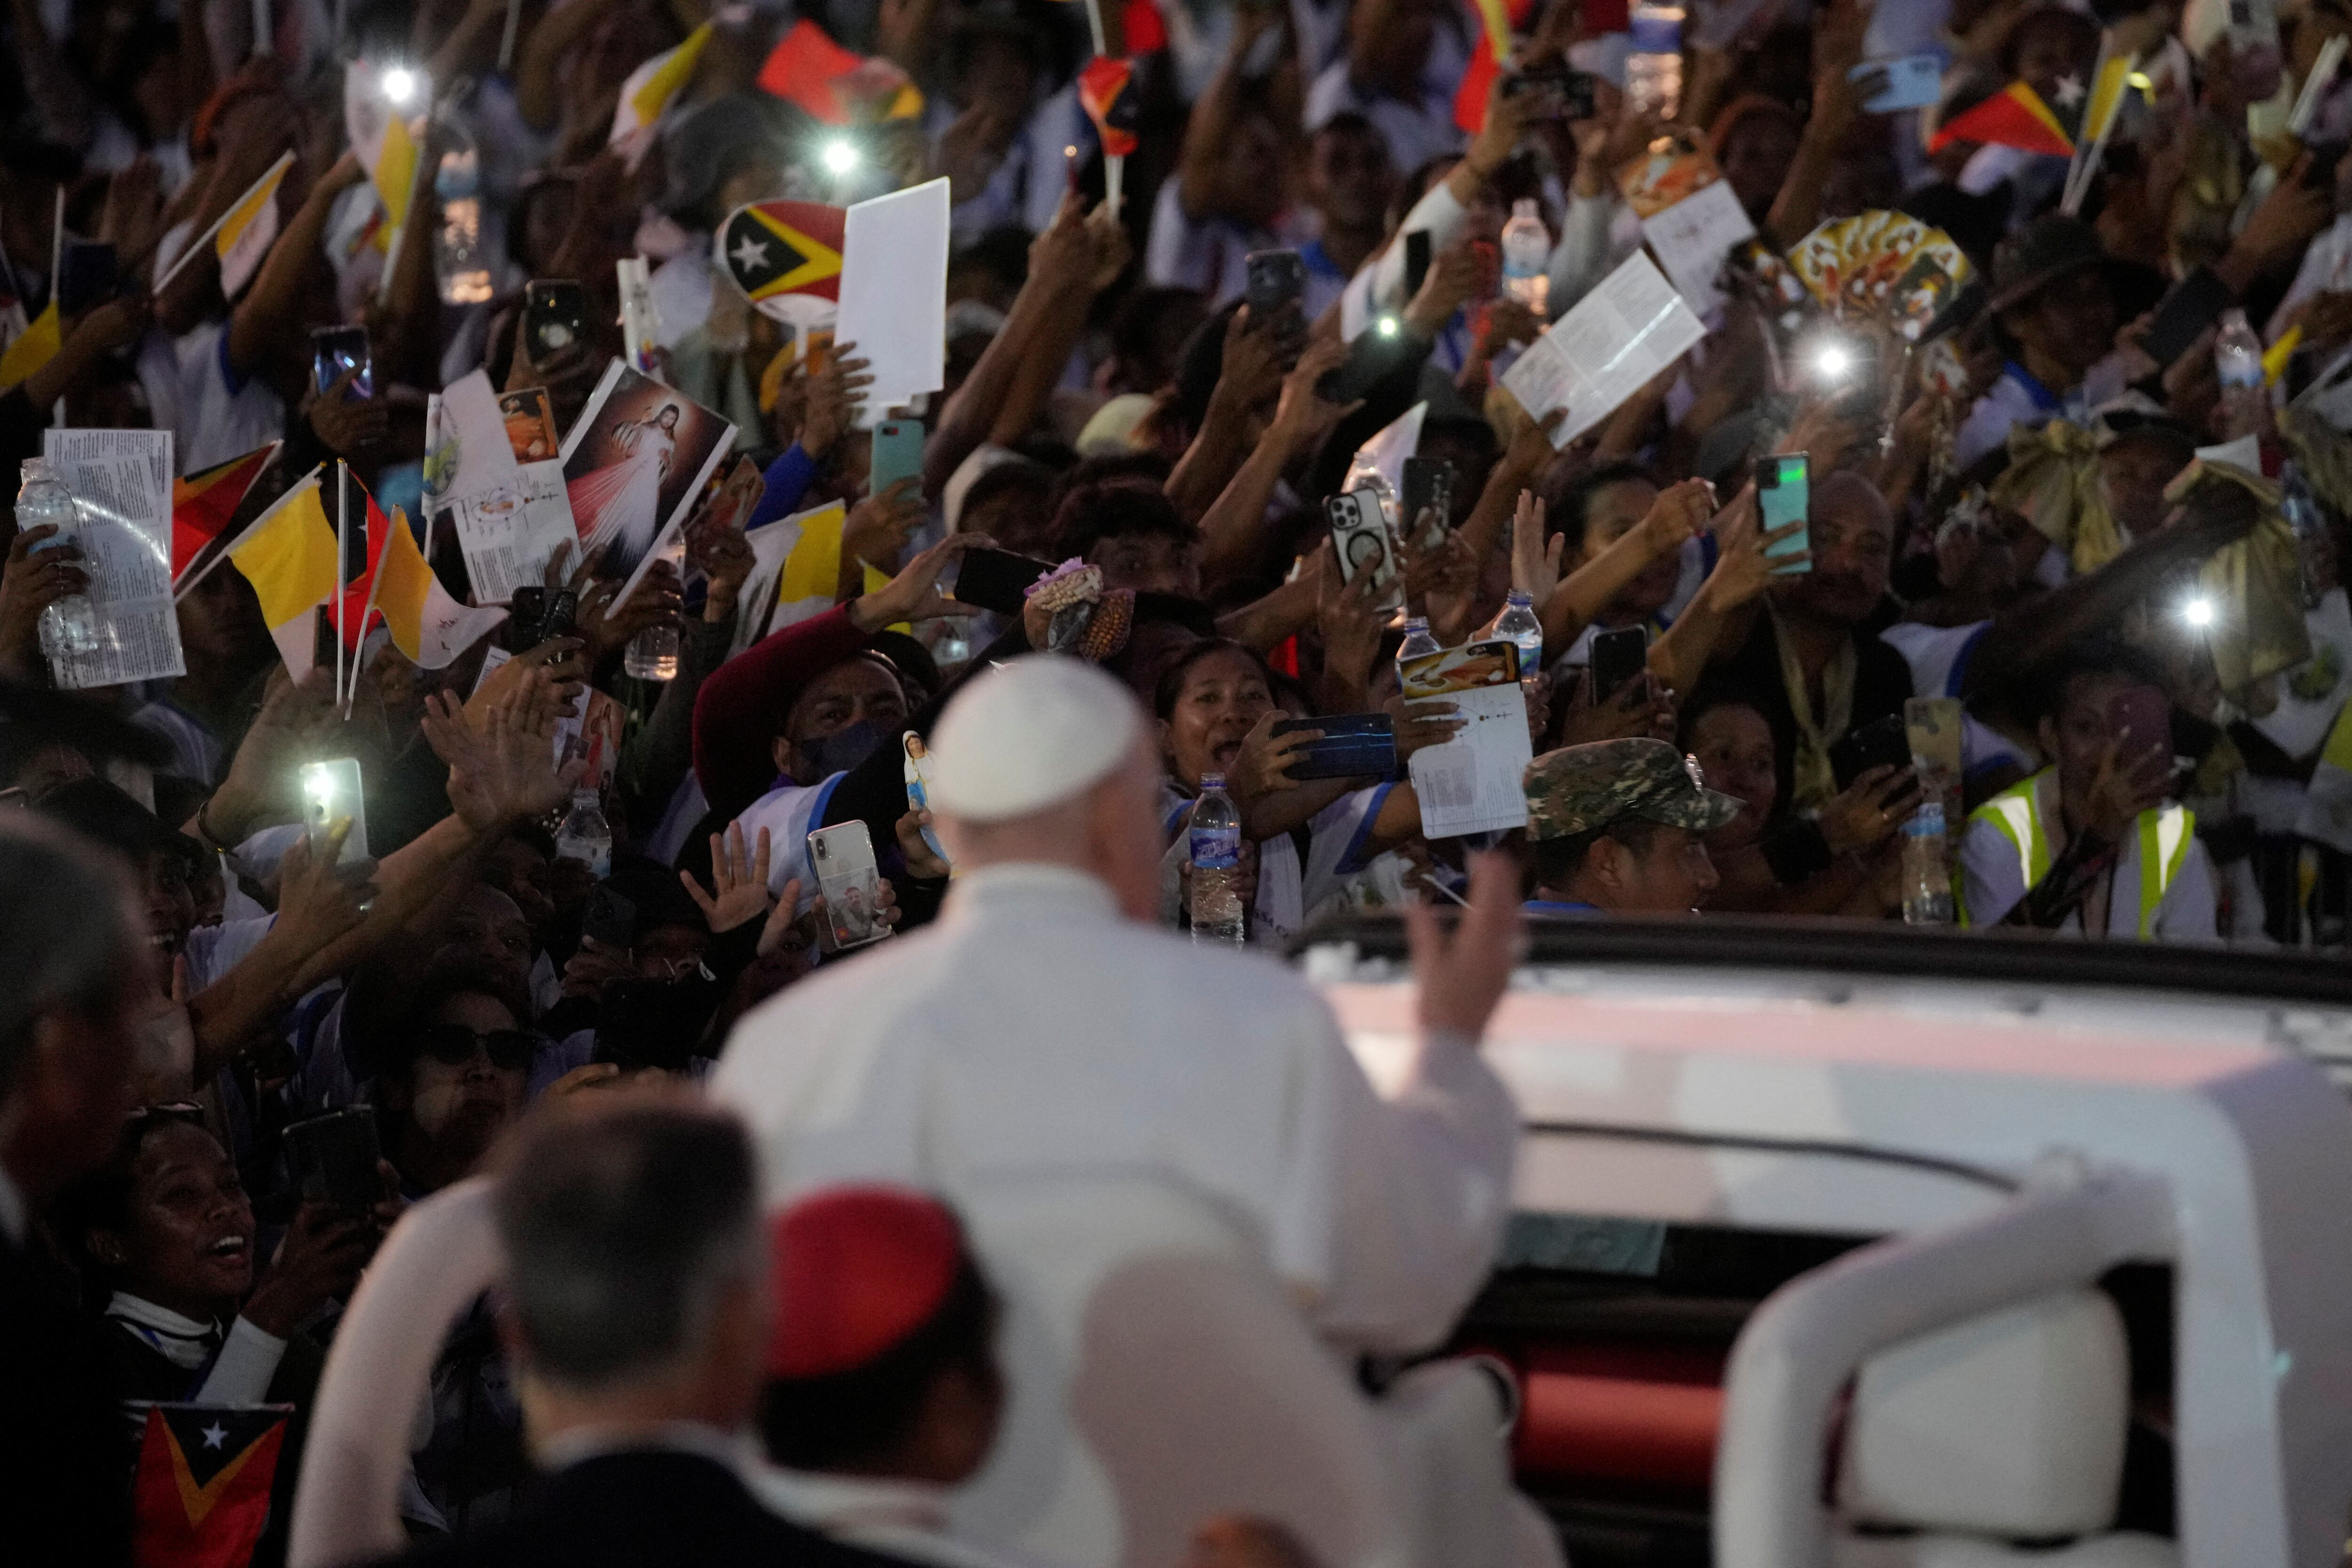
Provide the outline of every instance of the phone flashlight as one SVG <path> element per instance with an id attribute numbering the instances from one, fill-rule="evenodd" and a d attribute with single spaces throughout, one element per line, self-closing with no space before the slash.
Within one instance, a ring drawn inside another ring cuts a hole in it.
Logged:
<path id="1" fill-rule="evenodd" d="M 1391 315 L 1382 315 L 1376 320 L 1375 328 L 1378 335 L 1384 339 L 1392 339 L 1398 336 L 1401 330 L 1401 323 L 1397 317 Z"/>
<path id="2" fill-rule="evenodd" d="M 418 89 L 417 73 L 404 68 L 395 68 L 383 73 L 380 79 L 381 88 L 386 100 L 396 105 L 405 105 L 415 97 Z"/>
<path id="3" fill-rule="evenodd" d="M 344 864 L 366 858 L 367 853 L 360 765 L 355 759 L 342 758 L 303 764 L 299 777 L 304 803 L 304 822 L 313 851 L 323 850 L 336 822 L 348 818 L 351 824 L 337 863 Z"/>
<path id="4" fill-rule="evenodd" d="M 855 143 L 844 139 L 835 139 L 826 143 L 823 148 L 821 156 L 825 168 L 835 175 L 845 175 L 856 169 L 861 161 L 861 155 Z"/>
<path id="5" fill-rule="evenodd" d="M 2201 630 L 2213 625 L 2216 614 L 2211 598 L 2201 595 L 2194 595 L 2184 600 L 2180 606 L 2180 617 L 2190 627 Z"/>
<path id="6" fill-rule="evenodd" d="M 1835 340 L 1829 340 L 1821 343 L 1813 352 L 1811 363 L 1817 376 L 1825 383 L 1834 384 L 1843 380 L 1853 368 L 1855 361 L 1852 350 L 1843 342 Z"/>

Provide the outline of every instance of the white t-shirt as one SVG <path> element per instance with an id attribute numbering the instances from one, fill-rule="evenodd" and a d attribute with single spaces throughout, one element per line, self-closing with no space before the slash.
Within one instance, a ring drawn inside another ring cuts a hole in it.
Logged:
<path id="1" fill-rule="evenodd" d="M 1987 619 L 1946 628 L 1903 621 L 1880 631 L 1880 639 L 1903 656 L 1911 669 L 1914 694 L 1923 697 L 1960 697 L 1969 658 L 1992 625 Z M 1962 719 L 1962 773 L 1968 778 L 1997 764 L 2014 763 L 2030 771 L 2038 765 L 2036 759 L 1998 732 L 1964 711 Z"/>

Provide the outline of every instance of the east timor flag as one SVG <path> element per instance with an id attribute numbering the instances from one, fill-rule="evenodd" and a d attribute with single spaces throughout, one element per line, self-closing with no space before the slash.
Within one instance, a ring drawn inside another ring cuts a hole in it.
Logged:
<path id="1" fill-rule="evenodd" d="M 2000 145 L 2037 153 L 2071 158 L 2076 149 L 2072 127 L 2044 102 L 2032 86 L 2021 79 L 1940 125 L 1927 144 L 1931 153 L 1958 140 Z M 2084 89 L 2074 80 L 2078 103 Z"/>
<path id="2" fill-rule="evenodd" d="M 275 458 L 284 443 L 276 440 L 260 448 L 173 482 L 172 525 L 172 569 L 174 586 L 191 586 L 225 554 L 225 536 L 229 524 L 256 481 Z"/>
<path id="3" fill-rule="evenodd" d="M 726 268 L 745 294 L 755 303 L 785 294 L 802 293 L 837 301 L 845 226 L 845 208 L 794 200 L 755 203 L 736 210 L 723 226 L 718 242 Z"/>
<path id="4" fill-rule="evenodd" d="M 291 1405 L 216 1405 L 159 1403 L 146 1405 L 134 1482 L 134 1568 L 245 1568 L 268 1520 L 279 1454 Z"/>
<path id="5" fill-rule="evenodd" d="M 1129 59 L 1108 56 L 1095 56 L 1078 74 L 1077 86 L 1082 107 L 1096 126 L 1105 154 L 1122 157 L 1135 152 L 1139 144 L 1139 107 L 1132 84 L 1132 64 Z"/>

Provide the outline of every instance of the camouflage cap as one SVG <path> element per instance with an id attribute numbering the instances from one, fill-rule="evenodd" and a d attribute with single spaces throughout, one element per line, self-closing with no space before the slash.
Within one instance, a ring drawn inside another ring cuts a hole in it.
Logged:
<path id="1" fill-rule="evenodd" d="M 1528 836 L 1538 840 L 1593 832 L 1627 817 L 1637 817 L 1700 833 L 1710 832 L 1729 823 L 1741 808 L 1741 801 L 1706 788 L 1699 765 L 1664 742 L 1648 738 L 1626 738 L 1563 748 L 1536 758 L 1527 766 L 1523 784 L 1529 806 Z"/>

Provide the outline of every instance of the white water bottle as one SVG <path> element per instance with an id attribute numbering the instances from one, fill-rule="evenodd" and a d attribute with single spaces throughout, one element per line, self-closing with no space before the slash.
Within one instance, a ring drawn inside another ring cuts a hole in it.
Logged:
<path id="1" fill-rule="evenodd" d="M 1193 806 L 1188 826 L 1188 856 L 1192 863 L 1189 910 L 1193 942 L 1240 945 L 1246 941 L 1246 920 L 1239 888 L 1242 831 L 1237 809 L 1225 791 L 1223 775 L 1210 772 L 1202 775 L 1200 795 Z"/>
<path id="2" fill-rule="evenodd" d="M 1549 284 L 1548 267 L 1552 240 L 1542 221 L 1538 202 L 1530 197 L 1515 201 L 1512 215 L 1500 233 L 1502 264 L 1501 285 L 1504 294 L 1526 307 L 1539 318 L 1546 313 Z"/>
<path id="3" fill-rule="evenodd" d="M 1425 617 L 1412 616 L 1405 621 L 1404 638 L 1397 652 L 1396 658 L 1401 677 L 1404 667 L 1410 660 L 1442 650 Z"/>
<path id="4" fill-rule="evenodd" d="M 32 549 L 31 553 L 79 543 L 81 518 L 74 497 L 43 458 L 28 458 L 22 460 L 20 491 L 15 511 L 19 531 L 47 524 L 55 524 L 59 531 Z M 54 603 L 42 612 L 38 625 L 39 646 L 53 668 L 61 661 L 94 654 L 100 647 L 100 633 L 95 611 L 87 595 L 78 593 Z"/>
<path id="5" fill-rule="evenodd" d="M 2251 327 L 2242 310 L 2234 308 L 2223 311 L 2213 352 L 2221 405 L 2230 438 L 2261 432 L 2269 406 L 2261 342 Z"/>
<path id="6" fill-rule="evenodd" d="M 593 878 L 601 880 L 610 874 L 613 845 L 612 832 L 603 813 L 596 789 L 586 787 L 574 790 L 572 805 L 556 834 L 555 857 L 585 864 Z"/>
<path id="7" fill-rule="evenodd" d="M 1942 805 L 1932 801 L 1921 805 L 1902 829 L 1902 866 L 1903 917 L 1908 925 L 1949 925 L 1954 922 L 1955 908 L 1950 874 L 1946 857 L 1946 837 Z"/>

